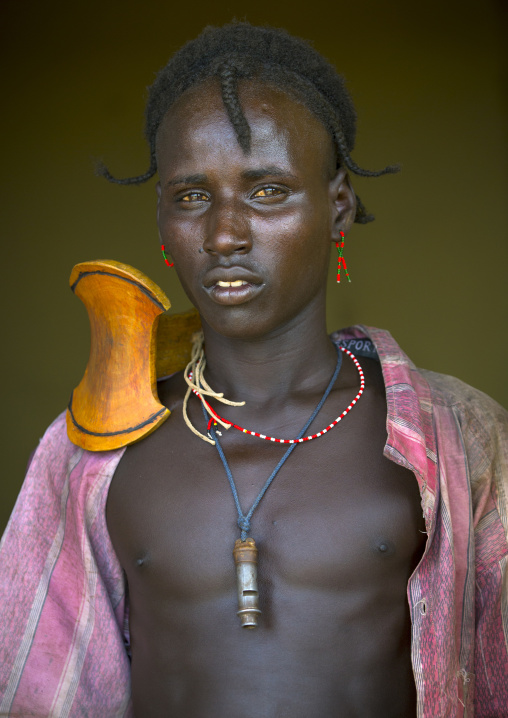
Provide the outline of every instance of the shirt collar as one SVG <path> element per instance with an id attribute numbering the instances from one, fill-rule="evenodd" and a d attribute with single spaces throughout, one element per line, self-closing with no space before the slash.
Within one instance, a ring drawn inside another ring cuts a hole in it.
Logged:
<path id="1" fill-rule="evenodd" d="M 347 340 L 353 338 L 369 338 L 376 348 L 382 369 L 386 392 L 387 406 L 387 439 L 384 450 L 384 456 L 413 471 L 418 481 L 426 523 L 430 527 L 434 513 L 437 484 L 437 461 L 436 440 L 433 423 L 431 393 L 428 383 L 413 363 L 397 344 L 389 332 L 371 327 L 357 325 L 332 333 L 332 340 Z"/>

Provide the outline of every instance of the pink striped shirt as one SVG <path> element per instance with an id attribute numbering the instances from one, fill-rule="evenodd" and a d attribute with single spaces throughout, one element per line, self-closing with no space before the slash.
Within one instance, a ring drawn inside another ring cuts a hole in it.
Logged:
<path id="1" fill-rule="evenodd" d="M 412 660 L 418 698 L 417 715 L 421 718 L 480 718 L 508 716 L 508 413 L 487 396 L 453 378 L 417 369 L 386 331 L 356 326 L 332 336 L 355 343 L 373 341 L 381 360 L 387 396 L 387 439 L 384 456 L 413 471 L 420 491 L 428 535 L 425 552 L 407 587 L 412 624 Z M 132 716 L 129 661 L 125 646 L 128 641 L 126 587 L 122 570 L 111 544 L 105 521 L 105 506 L 110 482 L 124 450 L 96 453 L 83 451 L 68 441 L 63 414 L 48 429 L 33 459 L 0 548 L 0 716 L 121 718 Z"/>

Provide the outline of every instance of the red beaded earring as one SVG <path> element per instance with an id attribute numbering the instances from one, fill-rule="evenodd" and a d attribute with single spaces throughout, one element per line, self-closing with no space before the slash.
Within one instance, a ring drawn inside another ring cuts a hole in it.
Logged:
<path id="1" fill-rule="evenodd" d="M 174 266 L 174 262 L 170 263 L 165 253 L 165 246 L 163 245 L 161 245 L 161 249 L 163 257 L 165 262 L 168 267 L 172 267 Z"/>
<path id="2" fill-rule="evenodd" d="M 348 282 L 352 282 L 351 281 L 347 268 L 345 260 L 343 256 L 344 240 L 344 233 L 340 230 L 341 241 L 337 241 L 336 246 L 338 253 L 337 281 L 337 283 L 340 283 L 340 279 L 341 263 L 343 267 L 348 281 Z"/>

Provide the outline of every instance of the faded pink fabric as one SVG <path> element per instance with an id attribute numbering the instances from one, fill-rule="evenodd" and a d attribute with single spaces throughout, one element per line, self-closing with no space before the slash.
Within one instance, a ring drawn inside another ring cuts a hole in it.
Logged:
<path id="1" fill-rule="evenodd" d="M 490 398 L 453 378 L 417 369 L 386 331 L 355 327 L 333 335 L 334 340 L 357 342 L 373 341 L 382 364 L 388 407 L 385 456 L 413 471 L 419 486 L 428 535 L 425 553 L 407 586 L 412 622 L 412 661 L 418 697 L 418 718 L 497 718 L 508 715 L 508 413 Z M 123 573 L 110 542 L 105 521 L 105 506 L 109 485 L 124 450 L 101 453 L 84 452 L 68 442 L 63 414 L 47 431 L 35 455 L 0 548 L 0 716 L 96 718 L 131 717 L 129 662 L 124 644 L 128 641 L 126 591 Z"/>
<path id="2" fill-rule="evenodd" d="M 24 484 L 0 547 L 0 716 L 77 717 L 109 718 L 133 715 L 130 700 L 130 667 L 124 644 L 125 584 L 122 571 L 112 547 L 105 523 L 105 504 L 111 478 L 124 451 L 97 453 L 85 452 L 69 442 L 66 435 L 65 416 L 61 415 L 48 429 L 33 458 Z"/>

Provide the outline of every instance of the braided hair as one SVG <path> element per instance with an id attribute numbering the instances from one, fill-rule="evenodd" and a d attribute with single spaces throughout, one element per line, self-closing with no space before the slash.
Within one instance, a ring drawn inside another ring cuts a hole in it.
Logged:
<path id="1" fill-rule="evenodd" d="M 184 45 L 158 74 L 149 92 L 145 116 L 145 135 L 150 147 L 150 166 L 145 174 L 127 178 L 115 178 L 103 164 L 98 167 L 98 173 L 110 181 L 119 184 L 140 184 L 150 179 L 157 172 L 156 147 L 157 131 L 166 113 L 176 100 L 189 88 L 211 77 L 216 77 L 220 83 L 223 103 L 240 145 L 247 154 L 250 150 L 251 131 L 242 109 L 238 94 L 238 82 L 243 79 L 255 79 L 275 86 L 302 102 L 323 124 L 333 140 L 337 155 L 337 165 L 343 165 L 353 173 L 362 176 L 374 177 L 398 171 L 398 166 L 388 166 L 378 171 L 363 170 L 351 158 L 356 132 L 356 112 L 343 80 L 332 65 L 306 42 L 289 34 L 285 30 L 268 27 L 253 26 L 245 22 L 234 22 L 221 27 L 208 27 L 195 39 Z M 365 209 L 358 196 L 355 222 L 365 223 L 374 219 Z"/>

